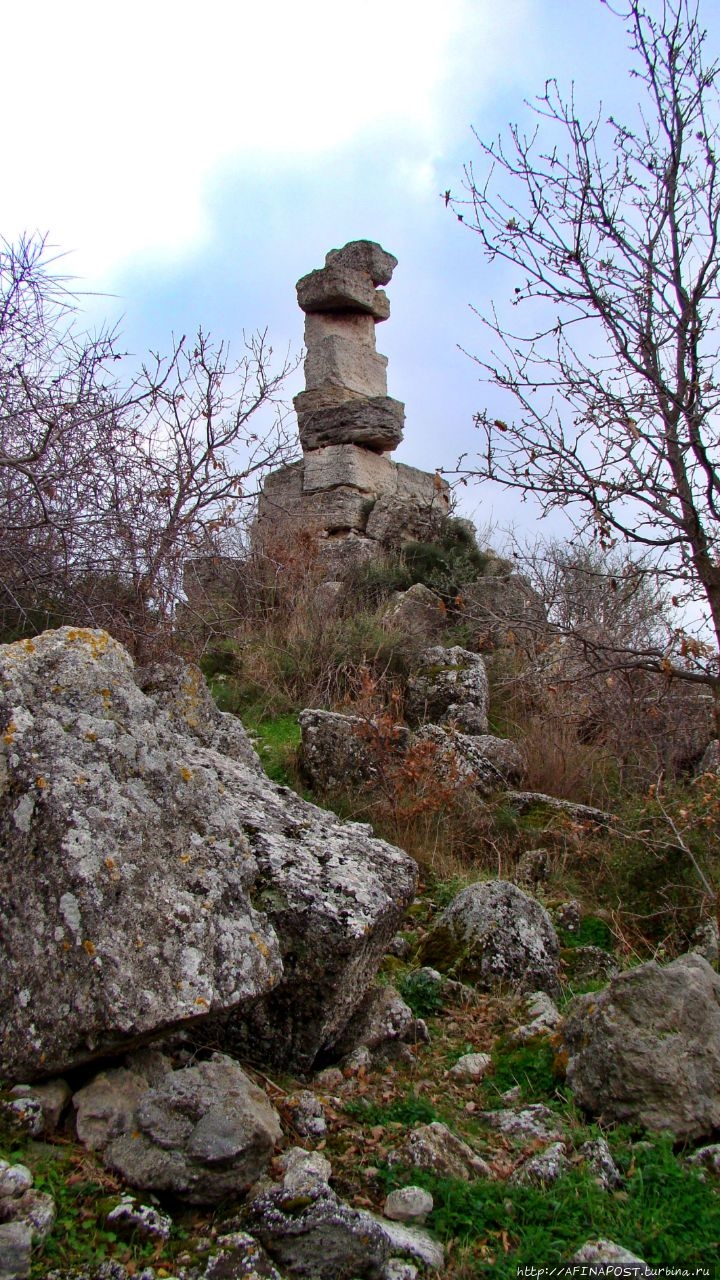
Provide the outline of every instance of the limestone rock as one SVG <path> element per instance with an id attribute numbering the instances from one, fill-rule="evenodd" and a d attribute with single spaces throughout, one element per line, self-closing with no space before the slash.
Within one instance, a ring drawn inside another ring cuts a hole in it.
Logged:
<path id="1" fill-rule="evenodd" d="M 483 648 L 512 647 L 524 633 L 535 631 L 546 624 L 546 611 L 542 600 L 523 576 L 516 573 L 510 563 L 495 558 L 490 560 L 482 577 L 463 587 L 461 611 L 464 617 L 473 624 Z"/>
<path id="2" fill-rule="evenodd" d="M 129 655 L 104 632 L 65 628 L 0 649 L 2 737 L 0 751 L 5 780 L 0 802 L 2 845 L 0 925 L 4 951 L 0 974 L 0 1067 L 7 1077 L 28 1081 L 151 1037 L 180 1024 L 199 1030 L 201 1020 L 216 1043 L 219 1033 L 268 1062 L 303 1070 L 348 1021 L 369 984 L 413 894 L 417 868 L 405 854 L 301 800 L 266 777 L 237 720 L 217 713 L 199 674 L 184 678 L 175 667 L 164 684 L 159 671 L 139 673 L 150 693 L 141 691 Z M 38 874 L 28 878 L 27 864 L 38 865 Z"/>
<path id="3" fill-rule="evenodd" d="M 15 1199 L 24 1195 L 33 1185 L 33 1179 L 30 1170 L 21 1163 L 12 1164 L 4 1159 L 0 1159 L 0 1200 Z"/>
<path id="4" fill-rule="evenodd" d="M 524 767 L 522 757 L 518 748 L 513 742 L 487 734 L 471 735 L 449 730 L 440 725 L 428 724 L 422 726 L 417 732 L 415 740 L 432 742 L 436 746 L 438 770 L 446 787 L 453 779 L 459 788 L 468 787 L 482 795 L 488 795 L 496 791 L 505 789 L 511 783 L 522 778 Z"/>
<path id="5" fill-rule="evenodd" d="M 404 404 L 383 394 L 345 401 L 338 405 L 330 405 L 307 408 L 307 402 L 296 396 L 295 401 L 300 439 L 304 450 L 310 451 L 333 445 L 352 444 L 383 453 L 394 450 L 402 439 L 405 416 Z"/>
<path id="6" fill-rule="evenodd" d="M 26 1280 L 30 1275 L 32 1244 L 32 1231 L 28 1224 L 23 1222 L 0 1223 L 0 1280 Z"/>
<path id="7" fill-rule="evenodd" d="M 357 488 L 367 495 L 375 496 L 384 492 L 394 492 L 398 483 L 397 469 L 394 463 L 383 455 L 365 450 L 354 444 L 338 444 L 326 446 L 309 454 L 303 463 L 302 482 L 302 491 L 308 493 L 335 488 L 341 484 Z"/>
<path id="8" fill-rule="evenodd" d="M 92 1150 L 103 1151 L 114 1138 L 130 1131 L 133 1127 L 136 1108 L 150 1087 L 146 1078 L 124 1068 L 117 1068 L 100 1073 L 73 1096 L 73 1104 L 76 1110 L 76 1130 L 79 1141 Z"/>
<path id="9" fill-rule="evenodd" d="M 551 1142 L 559 1141 L 562 1137 L 562 1126 L 556 1114 L 543 1104 L 539 1103 L 519 1108 L 513 1107 L 481 1113 L 483 1121 L 491 1127 L 508 1136 L 526 1141 L 531 1140 L 539 1140 Z"/>
<path id="10" fill-rule="evenodd" d="M 214 1007 L 231 1008 L 270 989 L 281 975 L 279 948 L 274 930 L 251 906 L 247 894 L 258 870 L 222 772 L 242 766 L 214 752 L 212 762 L 137 685 L 128 653 L 105 633 L 68 627 L 0 648 L 1 767 L 0 826 L 2 845 L 0 924 L 4 951 L 0 974 L 0 1067 L 10 1078 L 30 1079 L 78 1064 L 126 1042 L 190 1020 Z M 203 683 L 196 698 L 200 709 L 208 697 Z"/>
<path id="11" fill-rule="evenodd" d="M 367 272 L 355 269 L 337 260 L 329 265 L 305 275 L 297 283 L 298 306 L 305 312 L 350 312 L 367 313 L 377 321 L 386 320 L 390 313 L 389 301 L 383 290 L 376 288 Z"/>
<path id="12" fill-rule="evenodd" d="M 411 1223 L 422 1223 L 433 1208 L 433 1197 L 424 1188 L 408 1185 L 393 1191 L 387 1196 L 383 1208 L 383 1214 L 386 1218 L 396 1221 Z"/>
<path id="13" fill-rule="evenodd" d="M 347 267 L 370 276 L 374 286 L 388 285 L 398 264 L 395 256 L 385 251 L 377 242 L 363 240 L 347 243 L 343 248 L 331 250 L 326 254 L 325 265 Z"/>
<path id="14" fill-rule="evenodd" d="M 418 660 L 416 673 L 408 679 L 406 695 L 406 713 L 410 723 L 430 722 L 440 724 L 452 722 L 461 733 L 482 734 L 487 733 L 488 683 L 484 662 L 480 656 L 457 646 L 446 649 L 437 645 L 425 651 Z"/>
<path id="15" fill-rule="evenodd" d="M 383 626 L 390 630 L 395 630 L 406 633 L 409 637 L 430 643 L 439 639 L 447 624 L 447 611 L 441 598 L 435 593 L 421 583 L 416 583 L 405 591 L 396 593 L 391 598 L 384 610 L 382 618 Z"/>
<path id="16" fill-rule="evenodd" d="M 30 1101 L 38 1105 L 42 1115 L 42 1125 L 40 1132 L 45 1135 L 51 1135 L 56 1132 L 64 1112 L 72 1096 L 70 1088 L 65 1079 L 59 1078 L 31 1086 L 17 1085 L 10 1090 L 11 1097 L 21 1100 Z"/>
<path id="17" fill-rule="evenodd" d="M 333 1046 L 334 1051 L 341 1055 L 349 1053 L 362 1044 L 372 1050 L 377 1049 L 391 1041 L 402 1040 L 411 1032 L 415 1019 L 412 1011 L 396 990 L 388 984 L 372 988 Z"/>
<path id="18" fill-rule="evenodd" d="M 526 1003 L 527 1011 L 530 1017 L 530 1022 L 517 1028 L 512 1034 L 511 1039 L 516 1043 L 523 1043 L 538 1036 L 546 1036 L 554 1033 L 560 1022 L 561 1016 L 557 1008 L 545 991 L 531 993 L 527 998 Z"/>
<path id="19" fill-rule="evenodd" d="M 617 1268 L 622 1268 L 622 1274 L 635 1274 L 647 1277 L 652 1280 L 653 1273 L 644 1261 L 614 1242 L 602 1239 L 587 1241 L 569 1260 L 568 1265 L 596 1267 L 606 1265 L 610 1276 L 619 1274 Z M 626 1268 L 634 1268 L 630 1273 Z"/>
<path id="20" fill-rule="evenodd" d="M 306 326 L 306 340 L 308 351 L 304 365 L 307 391 L 322 387 L 328 384 L 343 387 L 364 398 L 387 397 L 387 357 L 378 353 L 366 343 L 357 341 L 355 333 L 328 332 L 318 333 L 318 325 Z M 317 321 L 324 317 L 307 317 Z"/>
<path id="21" fill-rule="evenodd" d="M 283 1186 L 286 1191 L 295 1193 L 304 1190 L 309 1186 L 319 1183 L 327 1185 L 332 1173 L 330 1161 L 318 1151 L 308 1151 L 300 1147 L 293 1147 L 284 1152 L 280 1159 L 283 1172 Z"/>
<path id="22" fill-rule="evenodd" d="M 452 1077 L 461 1081 L 469 1081 L 476 1082 L 480 1080 L 488 1073 L 492 1066 L 492 1059 L 490 1055 L 485 1053 L 469 1053 L 461 1056 L 450 1069 L 448 1074 Z"/>
<path id="23" fill-rule="evenodd" d="M 458 1178 L 465 1181 L 475 1177 L 491 1177 L 492 1173 L 487 1163 L 463 1141 L 450 1131 L 446 1125 L 438 1121 L 415 1127 L 408 1135 L 404 1143 L 392 1154 L 391 1163 L 401 1163 L 408 1166 L 433 1172 L 442 1177 Z"/>
<path id="24" fill-rule="evenodd" d="M 524 1161 L 520 1167 L 513 1174 L 510 1179 L 511 1183 L 523 1185 L 527 1184 L 545 1186 L 550 1185 L 570 1170 L 570 1162 L 566 1154 L 564 1142 L 556 1142 Z"/>
<path id="25" fill-rule="evenodd" d="M 400 758 L 409 744 L 409 731 L 401 725 L 396 726 L 389 742 L 385 732 L 381 738 L 376 723 L 361 717 L 307 708 L 299 716 L 301 731 L 301 767 L 312 787 L 321 793 L 349 787 L 361 787 L 378 780 L 381 765 Z"/>
<path id="26" fill-rule="evenodd" d="M 617 975 L 620 971 L 620 967 L 614 956 L 602 948 L 590 945 L 568 948 L 563 953 L 565 967 L 568 977 L 577 983 L 595 982 L 599 981 L 606 982 Z"/>
<path id="27" fill-rule="evenodd" d="M 264 1169 L 282 1133 L 278 1116 L 263 1093 L 231 1058 L 215 1053 L 211 1060 L 170 1073 L 156 1088 L 147 1090 L 135 1110 L 133 1131 L 111 1140 L 102 1155 L 107 1166 L 139 1189 L 171 1193 L 192 1203 L 211 1204 L 248 1189 Z"/>
<path id="28" fill-rule="evenodd" d="M 524 989 L 554 992 L 557 988 L 559 948 L 557 937 L 547 912 L 539 903 L 508 882 L 496 880 L 473 884 L 461 891 L 435 921 L 421 947 L 421 959 L 426 963 L 459 972 L 486 989 L 502 982 Z"/>
<path id="29" fill-rule="evenodd" d="M 693 1140 L 713 1133 L 720 1125 L 720 978 L 700 956 L 690 953 L 663 967 L 652 961 L 616 976 L 603 992 L 577 997 L 568 1008 L 561 1033 L 568 1056 L 567 1080 L 578 1104 L 604 1121 L 638 1124 L 652 1131 L 671 1133 L 678 1140 Z"/>
<path id="30" fill-rule="evenodd" d="M 246 1226 L 278 1264 L 300 1280 L 380 1280 L 390 1252 L 387 1236 L 373 1216 L 362 1210 L 353 1209 L 343 1203 L 329 1187 L 318 1182 L 301 1192 L 289 1190 L 283 1185 L 262 1193 L 251 1200 L 243 1215 Z"/>
<path id="31" fill-rule="evenodd" d="M 207 1264 L 202 1280 L 284 1280 L 261 1246 L 247 1233 L 240 1231 L 234 1231 L 218 1237 L 212 1255 Z"/>

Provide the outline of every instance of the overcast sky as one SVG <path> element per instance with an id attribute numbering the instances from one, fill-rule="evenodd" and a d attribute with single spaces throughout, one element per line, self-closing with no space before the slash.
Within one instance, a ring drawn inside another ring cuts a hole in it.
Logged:
<path id="1" fill-rule="evenodd" d="M 451 468 L 459 452 L 473 449 L 472 413 L 489 401 L 477 367 L 459 348 L 482 353 L 487 338 L 470 306 L 483 310 L 512 291 L 510 279 L 484 261 L 477 238 L 446 210 L 439 193 L 461 188 L 463 162 L 480 159 L 472 128 L 488 139 L 524 114 L 523 100 L 541 92 L 548 76 L 575 87 L 588 110 L 602 98 L 607 112 L 621 109 L 630 87 L 623 25 L 597 0 L 380 0 L 252 0 L 206 0 L 202 6 L 181 0 L 126 0 L 120 5 L 99 5 L 96 0 L 8 0 L 3 16 L 4 159 L 0 181 L 0 232 L 7 240 L 36 229 L 69 254 L 66 265 L 85 291 L 109 295 L 86 306 L 121 322 L 125 346 L 137 353 L 169 347 L 170 337 L 202 326 L 240 349 L 243 331 L 268 327 L 275 348 L 301 350 L 303 325 L 293 289 L 297 277 L 323 264 L 325 252 L 355 238 L 376 239 L 400 259 L 390 287 L 391 320 L 378 327 L 378 349 L 389 356 L 389 393 L 407 404 L 406 438 L 395 457 L 426 469 Z M 486 487 L 463 497 L 476 522 L 518 520 L 518 506 Z"/>

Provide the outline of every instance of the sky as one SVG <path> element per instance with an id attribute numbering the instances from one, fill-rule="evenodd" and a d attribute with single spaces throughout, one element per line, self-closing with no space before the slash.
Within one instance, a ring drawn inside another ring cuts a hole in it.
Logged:
<path id="1" fill-rule="evenodd" d="M 82 0 L 7 0 L 3 16 L 3 93 L 6 115 L 0 183 L 0 233 L 7 241 L 36 230 L 67 255 L 62 268 L 74 276 L 90 324 L 103 316 L 120 323 L 124 348 L 137 355 L 170 348 L 172 337 L 202 327 L 240 353 L 244 332 L 267 328 L 275 351 L 302 351 L 303 318 L 295 299 L 295 280 L 323 264 L 326 251 L 359 237 L 377 240 L 400 260 L 388 291 L 392 317 L 377 330 L 378 349 L 389 357 L 388 393 L 406 404 L 405 439 L 394 457 L 427 470 L 452 469 L 459 454 L 477 446 L 472 414 L 493 401 L 471 354 L 487 354 L 487 337 L 477 316 L 512 293 L 510 277 L 484 260 L 477 236 L 458 222 L 439 195 L 461 190 L 464 163 L 481 160 L 475 133 L 488 140 L 527 115 L 526 101 L 541 92 L 548 76 L 575 87 L 582 107 L 620 108 L 629 91 L 624 27 L 599 0 L 360 0 L 351 5 L 338 0 L 206 0 L 202 6 L 181 0 L 128 0 L 113 6 Z M 532 534 L 537 516 L 489 484 L 462 491 L 460 508 L 481 526 L 519 524 Z M 303 387 L 301 370 L 287 388 L 289 396 Z"/>

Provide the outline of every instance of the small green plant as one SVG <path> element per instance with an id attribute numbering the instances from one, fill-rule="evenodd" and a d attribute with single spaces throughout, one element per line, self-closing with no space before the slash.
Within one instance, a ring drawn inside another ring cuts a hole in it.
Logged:
<path id="1" fill-rule="evenodd" d="M 572 931 L 562 928 L 558 928 L 558 936 L 562 946 L 572 948 L 588 946 L 594 946 L 610 952 L 614 946 L 614 938 L 611 930 L 605 921 L 596 916 L 588 915 L 582 918 L 578 929 Z"/>
<path id="2" fill-rule="evenodd" d="M 503 1036 L 492 1050 L 493 1068 L 486 1080 L 487 1085 L 501 1094 L 516 1086 L 520 1086 L 524 1102 L 545 1101 L 557 1097 L 560 1081 L 556 1065 L 554 1050 L 547 1037 L 539 1037 L 521 1045 L 515 1045 Z"/>
<path id="3" fill-rule="evenodd" d="M 408 1092 L 403 1098 L 397 1099 L 385 1106 L 377 1103 L 368 1102 L 361 1099 L 349 1101 L 345 1106 L 346 1113 L 368 1126 L 394 1123 L 410 1127 L 420 1124 L 428 1124 L 438 1120 L 439 1116 L 436 1108 L 429 1100 L 412 1092 Z"/>
<path id="4" fill-rule="evenodd" d="M 441 983 L 431 979 L 420 970 L 407 974 L 399 985 L 400 994 L 412 1010 L 416 1017 L 423 1018 L 435 1016 L 440 1012 L 442 1005 Z"/>
<path id="5" fill-rule="evenodd" d="M 266 772 L 273 781 L 292 787 L 296 785 L 296 779 L 294 767 L 301 736 L 300 726 L 295 715 L 289 714 L 259 721 L 256 723 L 248 722 L 246 726 L 254 742 Z"/>

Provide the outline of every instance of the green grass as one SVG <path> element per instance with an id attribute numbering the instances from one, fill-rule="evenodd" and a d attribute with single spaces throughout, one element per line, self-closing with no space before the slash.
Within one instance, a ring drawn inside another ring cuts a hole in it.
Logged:
<path id="1" fill-rule="evenodd" d="M 398 984 L 399 993 L 411 1009 L 416 1018 L 425 1018 L 437 1015 L 442 1007 L 442 983 L 433 981 L 419 971 L 408 973 Z"/>
<path id="2" fill-rule="evenodd" d="M 547 1037 L 539 1037 L 522 1045 L 514 1045 L 505 1038 L 501 1038 L 494 1047 L 491 1055 L 493 1063 L 492 1069 L 486 1078 L 486 1085 L 500 1094 L 519 1085 L 522 1091 L 522 1100 L 527 1103 L 551 1100 L 557 1098 L 561 1080 L 556 1067 L 554 1050 Z"/>
<path id="3" fill-rule="evenodd" d="M 577 930 L 571 931 L 559 927 L 557 931 L 562 946 L 571 948 L 589 946 L 595 946 L 612 953 L 614 947 L 614 940 L 612 932 L 606 922 L 597 916 L 589 915 L 583 917 Z"/>
<path id="4" fill-rule="evenodd" d="M 287 714 L 269 719 L 246 723 L 246 728 L 253 739 L 264 768 L 270 778 L 277 783 L 291 787 L 296 785 L 294 765 L 302 734 L 295 714 Z"/>
<path id="5" fill-rule="evenodd" d="M 393 1123 L 405 1125 L 409 1128 L 419 1124 L 428 1124 L 440 1119 L 438 1111 L 429 1100 L 412 1092 L 408 1092 L 404 1097 L 386 1105 L 371 1102 L 360 1099 L 348 1101 L 344 1108 L 347 1114 L 369 1126 Z"/>
<path id="6" fill-rule="evenodd" d="M 397 1167 L 383 1169 L 382 1176 L 388 1188 L 412 1182 L 428 1188 L 436 1203 L 427 1225 L 446 1243 L 453 1240 L 475 1252 L 471 1275 L 516 1278 L 518 1266 L 562 1265 L 590 1237 L 610 1238 L 654 1266 L 716 1265 L 720 1259 L 720 1198 L 714 1188 L 680 1165 L 669 1143 L 662 1141 L 648 1150 L 615 1147 L 614 1157 L 628 1179 L 623 1190 L 614 1194 L 601 1190 L 581 1167 L 544 1190 L 489 1179 L 466 1183 L 443 1178 L 418 1170 L 398 1171 Z"/>

